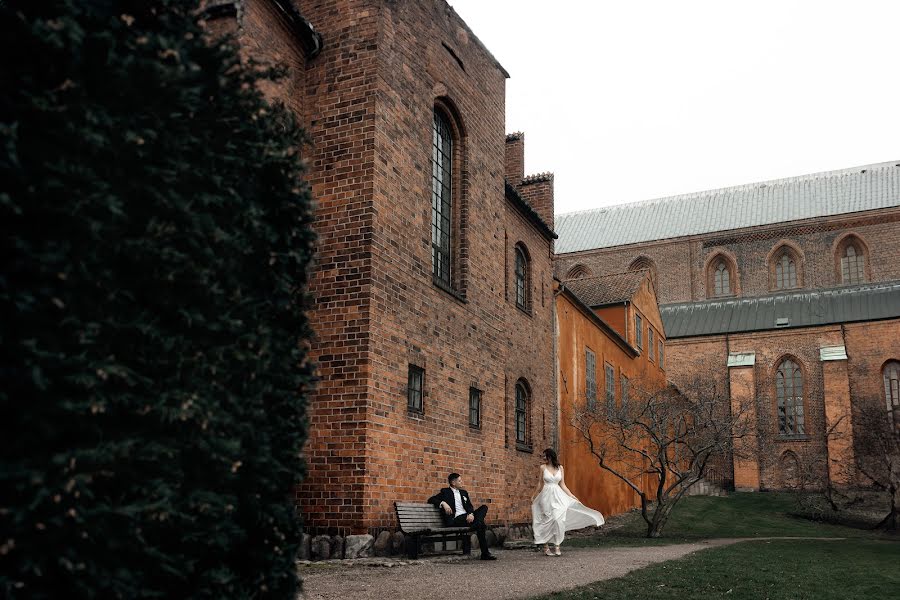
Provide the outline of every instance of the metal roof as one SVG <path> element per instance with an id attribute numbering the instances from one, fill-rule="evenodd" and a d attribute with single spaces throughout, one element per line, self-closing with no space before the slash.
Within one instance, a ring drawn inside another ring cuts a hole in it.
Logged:
<path id="1" fill-rule="evenodd" d="M 762 225 L 900 206 L 900 160 L 889 162 L 706 191 L 559 215 L 555 218 L 555 230 L 559 237 L 555 253 L 560 254 Z"/>
<path id="2" fill-rule="evenodd" d="M 900 317 L 900 281 L 894 281 L 812 291 L 799 291 L 759 297 L 674 304 L 660 306 L 660 312 L 668 339 L 730 333 L 803 327 Z M 775 323 L 786 319 L 786 323 L 779 325 Z"/>
<path id="3" fill-rule="evenodd" d="M 645 269 L 621 273 L 565 280 L 561 282 L 586 305 L 592 307 L 623 303 L 631 300 L 640 288 L 642 282 L 647 273 Z"/>

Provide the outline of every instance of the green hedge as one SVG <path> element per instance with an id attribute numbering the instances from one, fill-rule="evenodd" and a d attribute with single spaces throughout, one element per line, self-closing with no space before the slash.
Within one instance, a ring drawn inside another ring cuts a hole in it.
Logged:
<path id="1" fill-rule="evenodd" d="M 303 343 L 310 335 L 303 292 L 313 245 L 311 202 L 298 157 L 303 134 L 286 109 L 267 105 L 256 84 L 276 74 L 239 62 L 234 45 L 206 40 L 195 0 L 0 0 L 0 226 L 2 230 L 0 410 L 2 425 L 0 524 L 0 595 L 12 598 L 177 598 L 294 597 L 299 584 L 294 563 L 300 532 L 290 493 L 304 471 L 299 453 L 306 434 L 304 390 L 313 382 Z"/>

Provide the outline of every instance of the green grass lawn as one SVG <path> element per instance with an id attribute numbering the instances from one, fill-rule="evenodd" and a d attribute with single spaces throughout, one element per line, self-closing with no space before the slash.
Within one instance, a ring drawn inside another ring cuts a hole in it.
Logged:
<path id="1" fill-rule="evenodd" d="M 646 540 L 644 522 L 637 513 L 627 515 L 625 526 L 588 537 L 574 537 L 566 540 L 566 545 L 578 546 L 652 545 L 678 543 L 714 538 L 810 537 L 817 538 L 848 538 L 841 540 L 759 540 L 700 551 L 683 558 L 639 569 L 624 577 L 544 597 L 556 600 L 593 599 L 705 599 L 709 598 L 746 599 L 813 599 L 900 598 L 900 538 L 843 526 L 818 523 L 787 515 L 797 507 L 796 497 L 785 494 L 733 494 L 727 497 L 688 497 L 676 507 L 661 539 Z"/>
<path id="2" fill-rule="evenodd" d="M 797 506 L 795 497 L 789 494 L 759 493 L 737 493 L 724 497 L 712 497 L 698 496 L 684 498 L 675 508 L 664 530 L 662 538 L 652 540 L 645 538 L 646 527 L 638 512 L 629 514 L 623 527 L 588 537 L 570 537 L 564 544 L 572 546 L 645 545 L 658 545 L 713 538 L 789 536 L 870 538 L 874 535 L 869 531 L 843 526 L 820 523 L 787 515 Z"/>
<path id="3" fill-rule="evenodd" d="M 854 539 L 842 541 L 802 540 L 754 541 L 697 552 L 682 559 L 658 564 L 635 571 L 624 577 L 541 598 L 559 600 L 594 599 L 614 600 L 625 599 L 706 599 L 710 598 L 787 600 L 812 599 L 819 600 L 897 598 L 900 591 L 900 542 L 868 539 Z"/>

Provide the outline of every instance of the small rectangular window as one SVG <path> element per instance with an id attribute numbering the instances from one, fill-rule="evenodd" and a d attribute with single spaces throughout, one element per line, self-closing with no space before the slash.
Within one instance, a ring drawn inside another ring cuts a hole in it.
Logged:
<path id="1" fill-rule="evenodd" d="M 594 352 L 586 347 L 586 366 L 585 370 L 586 376 L 586 396 L 588 409 L 592 410 L 596 408 L 597 393 L 596 378 L 596 358 Z"/>
<path id="2" fill-rule="evenodd" d="M 424 370 L 414 365 L 409 365 L 408 376 L 408 386 L 407 390 L 408 406 L 408 410 L 414 412 L 423 413 Z"/>
<path id="3" fill-rule="evenodd" d="M 660 369 L 664 369 L 664 344 L 662 338 L 658 342 L 658 365 Z"/>
<path id="4" fill-rule="evenodd" d="M 636 314 L 635 317 L 635 331 L 636 329 L 635 337 L 636 345 L 639 350 L 643 349 L 643 325 L 641 316 Z"/>
<path id="5" fill-rule="evenodd" d="M 614 368 L 607 362 L 605 366 L 606 392 L 606 397 L 607 413 L 609 417 L 613 416 L 616 408 L 615 397 L 615 375 Z"/>
<path id="6" fill-rule="evenodd" d="M 480 428 L 481 424 L 481 406 L 482 392 L 472 386 L 469 391 L 469 423 L 472 428 Z"/>
<path id="7" fill-rule="evenodd" d="M 648 358 L 652 363 L 654 360 L 654 354 L 653 350 L 655 346 L 654 341 L 654 333 L 653 329 L 648 326 Z"/>

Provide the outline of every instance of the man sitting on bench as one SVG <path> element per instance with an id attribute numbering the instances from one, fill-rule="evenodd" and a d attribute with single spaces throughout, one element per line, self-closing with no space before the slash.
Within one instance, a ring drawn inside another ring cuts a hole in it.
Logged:
<path id="1" fill-rule="evenodd" d="M 435 495 L 428 499 L 428 503 L 433 505 L 441 510 L 445 526 L 450 527 L 463 527 L 468 526 L 475 530 L 481 551 L 481 560 L 496 560 L 496 557 L 489 553 L 485 532 L 486 526 L 484 521 L 488 508 L 485 504 L 475 510 L 469 498 L 468 492 L 461 487 L 462 483 L 461 476 L 457 473 L 451 473 L 448 477 L 449 487 L 443 488 Z M 468 536 L 463 541 L 463 553 L 467 555 L 471 553 L 471 542 Z"/>

